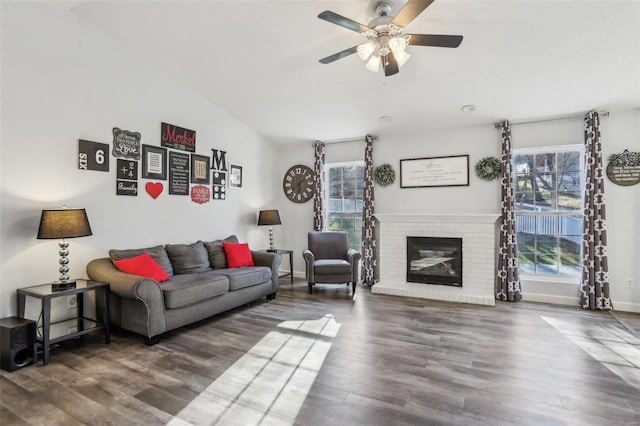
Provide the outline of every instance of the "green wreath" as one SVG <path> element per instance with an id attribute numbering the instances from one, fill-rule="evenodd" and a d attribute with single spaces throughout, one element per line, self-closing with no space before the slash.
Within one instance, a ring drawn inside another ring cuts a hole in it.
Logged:
<path id="1" fill-rule="evenodd" d="M 379 185 L 384 187 L 393 184 L 395 181 L 396 175 L 394 170 L 390 164 L 385 163 L 379 166 L 374 169 L 374 181 Z"/>
<path id="2" fill-rule="evenodd" d="M 485 157 L 476 163 L 475 168 L 476 175 L 480 178 L 484 180 L 490 181 L 498 178 L 501 174 L 501 162 L 498 158 L 494 157 Z"/>

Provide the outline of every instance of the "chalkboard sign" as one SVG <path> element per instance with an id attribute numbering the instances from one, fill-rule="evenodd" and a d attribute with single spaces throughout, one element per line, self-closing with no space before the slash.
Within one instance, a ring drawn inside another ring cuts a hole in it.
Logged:
<path id="1" fill-rule="evenodd" d="M 141 156 L 140 147 L 141 149 L 141 134 L 137 132 L 131 132 L 126 130 L 122 130 L 118 128 L 113 128 L 113 141 L 112 156 L 119 158 L 125 158 L 135 160 L 140 160 Z"/>
<path id="2" fill-rule="evenodd" d="M 186 129 L 166 123 L 161 123 L 161 146 L 190 152 L 195 152 L 196 142 L 196 131 Z"/>
<path id="3" fill-rule="evenodd" d="M 138 181 L 127 181 L 118 179 L 116 182 L 116 195 L 133 196 L 138 196 Z"/>
<path id="4" fill-rule="evenodd" d="M 78 165 L 79 169 L 84 170 L 104 171 L 109 172 L 109 146 L 108 144 L 93 142 L 85 140 L 79 140 L 78 151 Z"/>
<path id="5" fill-rule="evenodd" d="M 129 160 L 117 159 L 117 179 L 132 180 L 138 180 L 138 162 Z"/>
<path id="6" fill-rule="evenodd" d="M 189 164 L 190 158 L 189 154 L 185 154 L 177 152 L 169 152 L 169 194 L 180 195 L 189 195 Z"/>

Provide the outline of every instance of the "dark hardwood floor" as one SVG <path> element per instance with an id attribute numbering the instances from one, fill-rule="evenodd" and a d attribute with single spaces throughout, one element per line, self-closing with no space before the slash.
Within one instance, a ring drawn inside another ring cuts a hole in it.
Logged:
<path id="1" fill-rule="evenodd" d="M 499 303 L 495 308 L 371 294 L 368 289 L 359 287 L 353 301 L 346 286 L 317 285 L 312 296 L 307 293 L 306 282 L 282 285 L 275 301 L 262 300 L 165 335 L 156 346 L 146 347 L 139 336 L 115 330 L 111 345 L 105 345 L 99 333 L 54 349 L 48 367 L 40 364 L 0 375 L 1 425 L 124 425 L 151 424 L 288 425 L 640 425 L 640 338 L 629 324 L 639 324 L 640 315 L 624 314 L 623 324 L 610 313 L 528 303 Z"/>

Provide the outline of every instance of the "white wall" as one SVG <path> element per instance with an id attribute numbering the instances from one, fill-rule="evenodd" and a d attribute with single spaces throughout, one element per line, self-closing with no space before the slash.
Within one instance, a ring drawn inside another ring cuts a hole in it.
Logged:
<path id="1" fill-rule="evenodd" d="M 399 135 L 394 138 L 382 138 L 374 142 L 374 165 L 390 163 L 399 175 L 399 159 L 465 154 L 470 154 L 470 187 L 423 188 L 401 189 L 397 178 L 395 185 L 385 188 L 375 185 L 376 213 L 499 213 L 499 185 L 498 181 L 486 182 L 476 177 L 473 168 L 476 162 L 486 156 L 500 157 L 500 133 L 492 126 L 437 131 L 414 135 Z M 621 187 L 606 180 L 610 282 L 614 309 L 640 312 L 640 196 L 640 185 Z M 514 148 L 583 143 L 583 119 L 576 119 L 525 125 L 513 125 L 512 130 Z M 295 270 L 300 277 L 305 273 L 301 252 L 306 246 L 306 232 L 312 228 L 312 201 L 302 205 L 291 203 L 280 194 L 279 201 L 283 218 L 281 247 L 295 249 Z M 640 110 L 612 112 L 610 117 L 601 119 L 604 158 L 624 150 L 640 151 Z M 539 281 L 524 279 L 523 286 L 525 300 L 539 301 L 577 305 L 577 284 Z M 327 145 L 326 162 L 360 160 L 363 156 L 363 142 Z M 309 144 L 294 148 L 281 148 L 280 177 L 289 166 L 300 163 L 313 166 L 313 150 Z M 634 280 L 635 288 L 629 289 L 624 286 L 628 277 Z"/>
<path id="2" fill-rule="evenodd" d="M 254 247 L 267 247 L 267 231 L 255 226 L 258 210 L 272 204 L 279 187 L 278 177 L 272 172 L 276 149 L 244 125 L 158 69 L 140 62 L 136 55 L 80 21 L 72 13 L 31 2 L 2 2 L 2 90 L 1 169 L 0 318 L 15 314 L 15 289 L 58 279 L 58 255 L 57 240 L 36 240 L 41 209 L 65 206 L 86 208 L 94 236 L 70 240 L 70 274 L 74 277 L 86 277 L 85 266 L 90 259 L 106 256 L 109 248 L 136 248 L 165 243 L 190 243 L 199 239 L 210 240 L 234 233 Z M 141 132 L 143 144 L 160 146 L 160 125 L 162 121 L 195 130 L 197 134 L 196 154 L 211 156 L 211 148 L 227 150 L 227 162 L 243 166 L 243 189 L 230 188 L 226 201 L 213 201 L 200 205 L 191 202 L 188 196 L 168 195 L 166 181 L 164 193 L 155 201 L 143 191 L 147 180 L 139 179 L 139 197 L 115 196 L 116 159 L 111 157 L 110 172 L 80 171 L 77 164 L 78 138 L 111 144 L 113 127 Z"/>

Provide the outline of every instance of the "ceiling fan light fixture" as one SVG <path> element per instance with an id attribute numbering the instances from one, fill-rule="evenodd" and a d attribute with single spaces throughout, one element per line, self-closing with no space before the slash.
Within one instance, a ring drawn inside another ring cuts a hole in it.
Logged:
<path id="1" fill-rule="evenodd" d="M 410 59 L 411 55 L 404 51 L 402 51 L 397 53 L 393 51 L 393 54 L 399 67 L 401 67 Z"/>
<path id="2" fill-rule="evenodd" d="M 398 54 L 404 52 L 408 44 L 408 40 L 407 40 L 403 37 L 393 37 L 388 41 L 388 45 L 391 50 L 394 54 Z"/>
<path id="3" fill-rule="evenodd" d="M 375 55 L 371 55 L 366 65 L 365 64 L 366 69 L 373 72 L 377 72 L 380 68 L 380 57 Z"/>
<path id="4" fill-rule="evenodd" d="M 357 52 L 359 56 L 362 60 L 366 60 L 371 56 L 375 49 L 375 44 L 371 42 L 367 42 L 367 43 L 362 44 L 357 47 Z"/>

